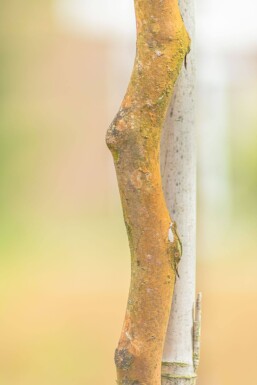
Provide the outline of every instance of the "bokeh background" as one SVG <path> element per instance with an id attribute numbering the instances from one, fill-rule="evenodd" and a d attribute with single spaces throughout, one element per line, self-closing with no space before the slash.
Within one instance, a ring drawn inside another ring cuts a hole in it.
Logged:
<path id="1" fill-rule="evenodd" d="M 113 352 L 119 336 L 125 308 L 130 274 L 129 253 L 111 156 L 105 145 L 105 132 L 118 108 L 128 82 L 134 56 L 135 31 L 132 0 L 22 0 L 1 0 L 0 7 L 0 265 L 0 381 L 2 385 L 110 385 L 115 383 Z M 256 385 L 257 339 L 257 240 L 256 234 L 257 214 L 257 43 L 256 2 L 198 0 L 196 5 L 198 182 L 198 249 L 197 286 L 204 294 L 203 307 L 202 355 L 198 385 Z"/>

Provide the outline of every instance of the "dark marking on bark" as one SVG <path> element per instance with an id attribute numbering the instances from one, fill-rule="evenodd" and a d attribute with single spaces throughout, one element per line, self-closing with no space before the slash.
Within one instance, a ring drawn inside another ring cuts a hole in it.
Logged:
<path id="1" fill-rule="evenodd" d="M 126 379 L 122 381 L 121 384 L 122 385 L 142 385 L 141 383 L 136 380 L 135 380 Z"/>
<path id="2" fill-rule="evenodd" d="M 184 62 L 185 69 L 187 70 L 187 55 L 185 55 Z"/>
<path id="3" fill-rule="evenodd" d="M 116 349 L 115 352 L 115 364 L 118 369 L 124 370 L 128 370 L 130 367 L 134 359 L 134 356 L 128 351 L 129 350 L 124 348 L 122 349 Z"/>

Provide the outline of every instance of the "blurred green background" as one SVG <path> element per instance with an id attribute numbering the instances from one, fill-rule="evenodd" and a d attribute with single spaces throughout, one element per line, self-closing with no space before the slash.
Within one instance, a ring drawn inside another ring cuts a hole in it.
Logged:
<path id="1" fill-rule="evenodd" d="M 126 303 L 130 270 L 129 253 L 111 157 L 105 145 L 105 131 L 118 106 L 127 84 L 134 53 L 133 40 L 102 33 L 76 30 L 69 19 L 65 25 L 65 12 L 60 15 L 61 1 L 57 5 L 52 1 L 14 1 L 1 0 L 0 7 L 0 265 L 0 379 L 1 385 L 54 385 L 115 384 L 113 354 L 119 335 Z M 256 385 L 255 369 L 257 354 L 257 245 L 256 230 L 257 202 L 257 108 L 257 50 L 251 48 L 246 51 L 222 51 L 219 57 L 223 63 L 214 80 L 211 73 L 199 78 L 197 115 L 199 156 L 198 189 L 198 253 L 197 286 L 204 294 L 203 307 L 202 356 L 199 374 L 199 385 Z M 199 73 L 204 66 L 206 53 L 199 47 Z M 210 54 L 209 59 L 216 66 L 215 58 Z"/>

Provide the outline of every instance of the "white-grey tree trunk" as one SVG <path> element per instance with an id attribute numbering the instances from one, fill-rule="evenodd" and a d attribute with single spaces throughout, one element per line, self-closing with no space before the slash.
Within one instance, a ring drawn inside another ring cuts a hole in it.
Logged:
<path id="1" fill-rule="evenodd" d="M 177 222 L 177 230 L 182 242 L 182 258 L 179 265 L 179 276 L 176 281 L 174 295 L 163 355 L 162 376 L 162 385 L 191 385 L 196 383 L 196 371 L 199 359 L 200 308 L 201 296 L 198 297 L 196 321 L 194 308 L 195 298 L 195 271 L 196 249 L 196 160 L 194 118 L 195 96 L 195 66 L 194 43 L 194 5 L 192 0 L 179 0 L 180 7 L 183 19 L 192 41 L 191 50 L 187 57 L 179 78 L 163 131 L 161 147 L 161 167 L 165 197 L 171 216 Z"/>

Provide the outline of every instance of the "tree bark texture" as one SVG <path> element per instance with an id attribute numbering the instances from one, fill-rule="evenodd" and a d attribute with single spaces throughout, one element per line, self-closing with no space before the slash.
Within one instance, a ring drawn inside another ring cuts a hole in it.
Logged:
<path id="1" fill-rule="evenodd" d="M 179 278 L 176 282 L 173 297 L 173 301 L 163 354 L 163 367 L 162 371 L 163 377 L 162 385 L 190 385 L 196 382 L 196 374 L 199 358 L 199 349 L 197 349 L 198 340 L 194 334 L 196 332 L 193 311 L 195 300 L 195 273 L 196 249 L 196 162 L 194 118 L 195 96 L 195 64 L 194 41 L 194 0 L 179 0 L 179 4 L 185 25 L 192 39 L 190 52 L 186 59 L 186 64 L 181 71 L 167 116 L 163 131 L 161 143 L 161 164 L 163 188 L 168 208 L 176 223 L 179 235 L 183 245 L 183 257 L 179 266 Z M 200 313 L 196 307 L 196 317 Z"/>
<path id="2" fill-rule="evenodd" d="M 108 130 L 106 138 L 107 144 L 113 155 L 122 203 L 124 219 L 128 235 L 131 254 L 131 281 L 125 318 L 118 346 L 115 352 L 115 362 L 117 370 L 117 385 L 161 385 L 161 362 L 165 336 L 168 322 L 177 267 L 181 254 L 181 245 L 176 230 L 176 224 L 170 217 L 163 194 L 159 159 L 161 131 L 176 81 L 185 57 L 189 50 L 190 40 L 182 20 L 177 1 L 173 0 L 135 0 L 135 5 L 137 28 L 137 48 L 134 66 L 128 88 L 119 110 Z"/>

